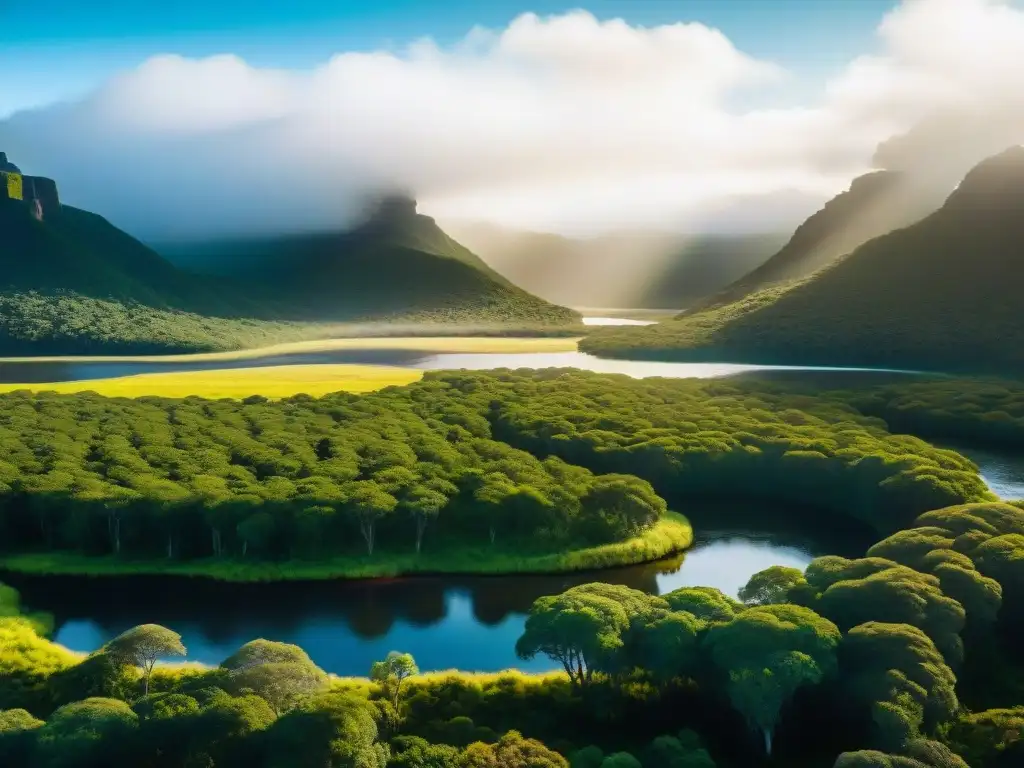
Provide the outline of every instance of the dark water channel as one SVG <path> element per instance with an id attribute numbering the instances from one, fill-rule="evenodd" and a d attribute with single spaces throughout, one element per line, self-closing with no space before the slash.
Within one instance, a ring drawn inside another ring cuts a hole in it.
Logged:
<path id="1" fill-rule="evenodd" d="M 814 540 L 799 532 L 795 522 L 779 522 L 782 513 L 751 504 L 726 508 L 685 510 L 697 521 L 707 517 L 707 526 L 696 523 L 698 543 L 683 556 L 653 564 L 594 572 L 549 576 L 427 577 L 349 582 L 291 582 L 264 584 L 226 584 L 204 579 L 156 577 L 31 577 L 4 573 L 0 578 L 21 591 L 24 604 L 54 613 L 57 641 L 76 651 L 92 651 L 128 627 L 151 622 L 169 626 L 182 634 L 190 660 L 217 664 L 246 642 L 258 637 L 299 644 L 326 670 L 343 675 L 366 675 L 371 663 L 395 649 L 413 653 L 423 670 L 457 668 L 492 672 L 514 666 L 535 671 L 554 668 L 549 659 L 518 660 L 513 649 L 533 600 L 585 582 L 600 581 L 626 585 L 655 595 L 684 586 L 709 585 L 734 595 L 752 574 L 775 563 L 803 568 L 814 556 L 829 553 L 858 555 L 872 540 L 864 531 L 835 529 Z M 770 534 L 756 531 L 769 518 L 776 530 Z"/>

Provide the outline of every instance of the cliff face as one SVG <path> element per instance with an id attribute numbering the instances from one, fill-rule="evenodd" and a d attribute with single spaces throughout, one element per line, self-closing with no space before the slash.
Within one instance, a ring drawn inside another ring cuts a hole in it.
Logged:
<path id="1" fill-rule="evenodd" d="M 9 161 L 6 153 L 0 151 L 0 199 L 17 200 L 31 206 L 37 218 L 56 214 L 61 206 L 55 181 L 48 178 L 24 175 L 17 166 Z"/>

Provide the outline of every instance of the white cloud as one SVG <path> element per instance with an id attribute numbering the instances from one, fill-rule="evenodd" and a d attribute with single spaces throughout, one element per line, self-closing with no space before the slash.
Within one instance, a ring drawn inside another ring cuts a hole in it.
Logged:
<path id="1" fill-rule="evenodd" d="M 104 214 L 131 230 L 153 237 L 232 230 L 341 226 L 362 193 L 390 185 L 416 190 L 423 211 L 450 218 L 476 216 L 512 226 L 559 230 L 657 225 L 698 226 L 710 216 L 723 227 L 731 200 L 745 200 L 735 216 L 749 216 L 751 196 L 831 195 L 870 166 L 877 144 L 920 124 L 921 128 L 882 147 L 877 160 L 899 167 L 942 164 L 935 147 L 954 140 L 956 152 L 941 153 L 957 168 L 1011 142 L 1024 122 L 1024 12 L 996 0 L 906 0 L 878 26 L 881 53 L 856 59 L 825 88 L 818 101 L 799 108 L 743 110 L 734 106 L 743 89 L 785 89 L 788 75 L 774 64 L 744 55 L 720 32 L 692 22 L 644 29 L 578 12 L 546 19 L 524 14 L 500 32 L 476 29 L 449 50 L 423 40 L 402 53 L 342 53 L 310 72 L 260 69 L 228 55 L 195 61 L 165 54 L 115 78 L 79 104 L 21 113 L 0 124 L 0 145 L 25 169 L 58 178 L 65 199 Z"/>

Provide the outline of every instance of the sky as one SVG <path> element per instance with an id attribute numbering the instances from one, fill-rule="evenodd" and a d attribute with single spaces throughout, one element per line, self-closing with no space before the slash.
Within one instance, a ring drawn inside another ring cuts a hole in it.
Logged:
<path id="1" fill-rule="evenodd" d="M 364 209 L 367 196 L 395 188 L 415 193 L 422 211 L 444 220 L 481 220 L 516 228 L 579 234 L 625 228 L 759 230 L 789 227 L 872 167 L 910 168 L 955 176 L 986 155 L 1017 142 L 1024 111 L 1024 7 L 1014 0 L 587 0 L 577 3 L 456 0 L 246 0 L 177 0 L 173 3 L 55 0 L 42 4 L 0 0 L 0 148 L 26 172 L 56 178 L 65 202 L 94 210 L 141 237 L 164 239 L 345 226 Z"/>

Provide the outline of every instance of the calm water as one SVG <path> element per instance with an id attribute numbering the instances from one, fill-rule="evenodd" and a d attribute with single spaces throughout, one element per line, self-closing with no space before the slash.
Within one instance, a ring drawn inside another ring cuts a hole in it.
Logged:
<path id="1" fill-rule="evenodd" d="M 548 576 L 437 578 L 433 577 L 355 582 L 300 582 L 229 586 L 211 581 L 159 577 L 93 578 L 3 576 L 3 580 L 20 589 L 25 604 L 52 612 L 57 620 L 56 640 L 74 650 L 89 652 L 131 626 L 151 622 L 166 625 L 181 633 L 191 660 L 217 664 L 244 643 L 258 637 L 298 644 L 324 669 L 342 675 L 366 675 L 371 663 L 395 649 L 413 653 L 423 670 L 457 668 L 492 672 L 514 666 L 535 671 L 555 668 L 547 658 L 525 662 L 516 658 L 513 647 L 522 630 L 526 613 L 535 599 L 591 580 L 622 584 L 657 595 L 683 586 L 710 585 L 734 595 L 752 574 L 775 563 L 802 568 L 816 555 L 840 551 L 855 556 L 869 542 L 862 532 L 831 537 L 832 541 L 811 542 L 797 533 L 760 534 L 744 529 L 745 521 L 738 517 L 736 527 L 699 533 L 700 543 L 683 556 L 657 563 L 598 572 Z"/>
<path id="2" fill-rule="evenodd" d="M 1007 500 L 1017 500 L 1024 499 L 1024 455 L 995 452 L 957 444 L 941 443 L 942 446 L 955 450 L 974 461 L 979 466 L 981 476 L 988 486 L 999 498 Z"/>
<path id="3" fill-rule="evenodd" d="M 619 317 L 583 317 L 583 324 L 590 326 L 639 326 L 656 324 L 657 320 L 647 320 Z"/>

